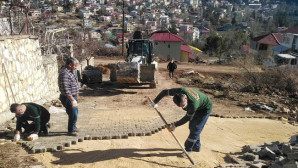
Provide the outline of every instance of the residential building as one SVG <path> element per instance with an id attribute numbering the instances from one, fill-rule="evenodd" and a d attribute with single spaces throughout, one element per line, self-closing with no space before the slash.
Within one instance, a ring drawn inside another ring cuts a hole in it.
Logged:
<path id="1" fill-rule="evenodd" d="M 188 45 L 181 45 L 181 62 L 189 62 L 190 58 L 192 60 L 196 59 L 190 54 L 192 53 L 191 50 Z"/>
<path id="2" fill-rule="evenodd" d="M 160 27 L 163 29 L 168 29 L 170 25 L 169 22 L 169 17 L 166 15 L 161 15 L 159 19 L 160 19 Z"/>
<path id="3" fill-rule="evenodd" d="M 90 38 L 93 39 L 100 40 L 102 35 L 97 31 L 93 30 L 89 31 Z"/>
<path id="4" fill-rule="evenodd" d="M 134 30 L 134 25 L 128 22 L 125 22 L 124 27 L 124 31 L 127 33 L 132 33 Z"/>
<path id="5" fill-rule="evenodd" d="M 84 26 L 87 27 L 92 27 L 93 22 L 91 21 L 93 20 L 88 19 L 84 19 L 83 22 Z"/>
<path id="6" fill-rule="evenodd" d="M 40 17 L 41 17 L 41 10 L 39 9 L 33 9 L 29 11 L 29 15 L 30 15 L 35 18 Z"/>
<path id="7" fill-rule="evenodd" d="M 290 47 L 290 50 L 293 52 L 298 52 L 298 26 L 294 27 L 288 29 L 284 31 L 283 32 L 282 45 L 288 47 Z"/>
<path id="8" fill-rule="evenodd" d="M 154 41 L 153 53 L 158 57 L 161 59 L 168 60 L 171 58 L 173 58 L 176 60 L 181 61 L 181 52 L 180 48 L 181 44 L 184 40 L 183 38 L 169 32 L 165 31 L 156 31 L 158 32 L 153 32 L 153 33 L 150 38 L 150 39 Z"/>
<path id="9" fill-rule="evenodd" d="M 110 22 L 111 20 L 111 16 L 100 16 L 99 21 L 102 22 Z"/>
<path id="10" fill-rule="evenodd" d="M 8 18 L 0 18 L 0 36 L 2 36 L 7 35 L 5 36 L 10 35 L 11 31 L 9 21 L 8 23 Z"/>
<path id="11" fill-rule="evenodd" d="M 82 10 L 82 8 L 79 12 L 79 17 L 81 18 L 88 19 L 90 17 L 91 13 L 87 10 Z"/>
<path id="12" fill-rule="evenodd" d="M 265 59 L 273 55 L 274 54 L 272 49 L 276 46 L 280 45 L 282 40 L 282 34 L 280 33 L 271 33 L 269 34 L 268 34 L 256 37 L 251 39 L 250 42 L 250 48 L 249 52 L 259 57 L 260 59 L 265 58 Z"/>
<path id="13" fill-rule="evenodd" d="M 57 11 L 58 12 L 62 12 L 63 10 L 63 6 L 55 5 L 54 7 L 53 5 L 53 10 Z"/>
<path id="14" fill-rule="evenodd" d="M 283 31 L 282 34 L 282 41 L 280 45 L 273 48 L 273 55 L 275 55 L 281 53 L 298 53 L 298 26 L 296 26 Z"/>

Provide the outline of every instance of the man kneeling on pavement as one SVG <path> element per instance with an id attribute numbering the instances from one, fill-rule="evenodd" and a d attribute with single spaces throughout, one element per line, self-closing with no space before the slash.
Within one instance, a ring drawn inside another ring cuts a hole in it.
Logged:
<path id="1" fill-rule="evenodd" d="M 21 140 L 20 139 L 20 133 L 22 132 L 22 128 L 24 128 L 24 133 L 26 133 L 31 134 L 26 138 L 30 141 L 37 139 L 39 135 L 48 135 L 49 131 L 49 127 L 48 123 L 50 119 L 50 115 L 49 111 L 44 108 L 43 106 L 33 103 L 25 103 L 19 104 L 15 103 L 10 106 L 10 112 L 15 113 L 16 119 L 17 117 L 16 130 L 14 140 L 15 141 Z M 28 121 L 32 121 L 29 125 Z"/>

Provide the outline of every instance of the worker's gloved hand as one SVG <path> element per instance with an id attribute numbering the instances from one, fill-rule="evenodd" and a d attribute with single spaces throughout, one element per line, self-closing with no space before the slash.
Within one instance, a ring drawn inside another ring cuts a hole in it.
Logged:
<path id="1" fill-rule="evenodd" d="M 38 139 L 38 134 L 32 134 L 26 138 L 29 139 L 27 140 L 32 141 Z"/>
<path id="2" fill-rule="evenodd" d="M 174 123 L 170 124 L 168 124 L 167 127 L 168 131 L 173 132 L 175 129 L 176 128 Z"/>
<path id="3" fill-rule="evenodd" d="M 152 106 L 153 108 L 157 108 L 158 106 L 158 104 L 156 104 L 153 102 L 152 101 Z"/>
<path id="4" fill-rule="evenodd" d="M 15 134 L 14 139 L 15 143 L 16 142 L 20 140 L 20 134 Z"/>
<path id="5" fill-rule="evenodd" d="M 71 100 L 72 108 L 76 108 L 78 105 L 77 101 L 75 100 L 73 100 L 72 102 Z"/>

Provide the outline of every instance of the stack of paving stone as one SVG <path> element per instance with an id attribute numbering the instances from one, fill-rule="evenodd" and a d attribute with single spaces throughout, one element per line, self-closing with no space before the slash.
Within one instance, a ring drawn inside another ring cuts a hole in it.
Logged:
<path id="1" fill-rule="evenodd" d="M 266 143 L 263 145 L 248 145 L 243 147 L 242 152 L 238 153 L 230 154 L 227 155 L 227 158 L 233 162 L 232 164 L 223 164 L 218 167 L 223 168 L 231 168 L 229 167 L 238 168 L 262 168 L 266 167 L 273 168 L 298 168 L 298 135 L 296 135 L 291 137 L 291 140 L 287 143 L 281 143 L 277 141 L 275 142 Z"/>

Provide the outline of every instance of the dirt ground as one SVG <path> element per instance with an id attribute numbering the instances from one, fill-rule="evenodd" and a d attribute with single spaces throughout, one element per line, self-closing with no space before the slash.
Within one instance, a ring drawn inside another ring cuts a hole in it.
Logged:
<path id="1" fill-rule="evenodd" d="M 181 152 L 177 143 L 170 133 L 166 129 L 150 136 L 140 137 L 129 137 L 128 139 L 108 140 L 91 140 L 82 142 L 67 148 L 65 150 L 51 153 L 49 152 L 30 155 L 35 160 L 35 164 L 41 163 L 46 167 L 107 167 L 111 168 L 128 167 L 152 167 L 156 168 L 161 167 L 187 167 L 191 165 L 188 159 L 179 157 Z M 298 130 L 297 126 L 291 125 L 287 121 L 279 120 L 273 120 L 261 118 L 250 118 L 258 114 L 250 111 L 244 111 L 243 107 L 239 106 L 237 102 L 226 99 L 220 99 L 211 94 L 208 94 L 211 98 L 214 104 L 214 108 L 212 113 L 225 116 L 247 116 L 247 118 L 232 118 L 210 117 L 201 135 L 202 147 L 201 152 L 190 154 L 194 161 L 200 163 L 199 167 L 209 168 L 214 167 L 226 162 L 225 158 L 226 154 L 240 151 L 244 145 L 255 144 L 261 144 L 274 141 L 288 142 L 291 136 L 297 134 Z M 158 84 L 156 89 L 149 89 L 148 86 L 136 87 L 138 86 L 118 88 L 116 89 L 124 93 L 136 93 L 134 94 L 114 94 L 110 91 L 105 91 L 104 87 L 99 88 L 95 86 L 91 88 L 84 86 L 83 89 L 93 91 L 89 96 L 80 96 L 79 101 L 88 101 L 97 102 L 101 109 L 110 109 L 121 108 L 122 113 L 138 113 L 135 111 L 149 106 L 145 96 L 153 98 L 163 89 L 183 86 L 176 83 L 176 79 L 169 79 L 166 69 L 167 63 L 160 63 L 158 70 Z M 240 72 L 237 68 L 226 66 L 219 66 L 188 64 L 178 64 L 178 70 L 175 75 L 193 70 L 204 74 L 213 73 L 233 74 Z M 189 132 L 187 123 L 175 130 L 175 134 L 182 144 L 183 144 Z M 161 112 L 168 112 L 172 108 L 176 108 L 170 98 L 164 98 L 159 104 L 159 108 Z M 111 59 L 99 58 L 95 60 L 95 65 L 101 64 L 105 65 L 119 61 L 118 59 Z M 104 75 L 104 80 L 108 80 L 108 76 Z M 156 113 L 153 109 L 151 113 Z"/>

